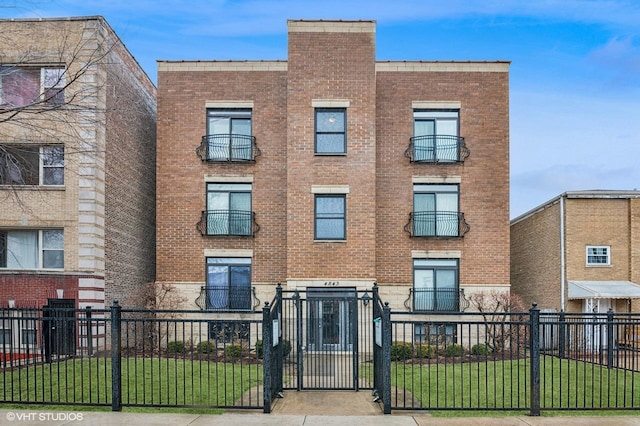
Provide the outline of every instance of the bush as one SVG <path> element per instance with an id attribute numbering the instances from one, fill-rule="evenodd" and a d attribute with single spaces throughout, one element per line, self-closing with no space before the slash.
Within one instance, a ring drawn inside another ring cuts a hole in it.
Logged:
<path id="1" fill-rule="evenodd" d="M 214 343 L 210 341 L 202 341 L 196 345 L 196 351 L 199 353 L 205 354 L 212 353 L 214 352 L 216 348 Z"/>
<path id="2" fill-rule="evenodd" d="M 286 340 L 282 340 L 281 343 L 282 344 L 282 348 L 283 358 L 288 356 L 291 352 L 292 348 L 292 345 L 290 341 Z M 255 348 L 258 359 L 263 357 L 263 345 L 262 340 L 257 340 Z"/>
<path id="3" fill-rule="evenodd" d="M 448 345 L 445 349 L 445 356 L 447 357 L 451 357 L 462 356 L 464 353 L 464 348 L 459 344 L 450 344 L 452 345 Z"/>
<path id="4" fill-rule="evenodd" d="M 172 341 L 168 343 L 167 348 L 167 353 L 184 353 L 185 351 L 185 346 L 184 342 L 180 341 Z"/>
<path id="5" fill-rule="evenodd" d="M 434 357 L 436 353 L 436 349 L 434 346 L 427 344 L 421 344 L 416 347 L 416 357 L 421 358 L 432 358 Z"/>
<path id="6" fill-rule="evenodd" d="M 480 355 L 484 356 L 488 355 L 492 353 L 492 349 L 486 344 L 477 344 L 473 346 L 471 350 L 471 354 L 476 355 Z"/>
<path id="7" fill-rule="evenodd" d="M 234 345 L 229 345 L 224 348 L 224 353 L 226 357 L 231 358 L 239 358 L 241 357 L 243 353 L 243 349 L 241 345 L 237 344 L 232 344 Z"/>
<path id="8" fill-rule="evenodd" d="M 391 347 L 391 360 L 396 361 L 400 361 L 410 359 L 413 357 L 413 347 L 412 343 L 408 342 L 403 342 L 395 341 L 397 342 L 392 342 Z"/>

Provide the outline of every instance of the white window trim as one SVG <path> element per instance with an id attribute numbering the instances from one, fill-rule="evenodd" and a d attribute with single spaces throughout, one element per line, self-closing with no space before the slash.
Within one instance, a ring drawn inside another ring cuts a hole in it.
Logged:
<path id="1" fill-rule="evenodd" d="M 412 108 L 415 110 L 433 110 L 454 109 L 458 110 L 461 109 L 461 101 L 412 101 Z"/>
<path id="2" fill-rule="evenodd" d="M 350 194 L 350 189 L 349 185 L 312 185 L 311 190 L 311 194 Z"/>
<path id="3" fill-rule="evenodd" d="M 462 180 L 461 176 L 412 176 L 412 184 L 461 184 Z"/>
<path id="4" fill-rule="evenodd" d="M 254 100 L 221 100 L 219 101 L 205 101 L 205 109 L 254 109 Z"/>
<path id="5" fill-rule="evenodd" d="M 350 108 L 350 100 L 346 99 L 312 99 L 312 107 L 317 108 Z"/>
<path id="6" fill-rule="evenodd" d="M 253 183 L 254 179 L 253 175 L 204 175 L 204 182 L 207 183 Z"/>
<path id="7" fill-rule="evenodd" d="M 585 252 L 585 260 L 586 266 L 591 267 L 607 267 L 611 266 L 611 246 L 605 245 L 587 245 Z M 607 251 L 607 263 L 589 263 L 589 249 L 597 249 L 599 248 L 605 248 Z"/>

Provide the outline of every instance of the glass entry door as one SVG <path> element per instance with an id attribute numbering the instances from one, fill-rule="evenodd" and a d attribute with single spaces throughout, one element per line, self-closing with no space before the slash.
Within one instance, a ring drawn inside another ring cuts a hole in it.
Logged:
<path id="1" fill-rule="evenodd" d="M 356 315 L 356 293 L 354 288 L 337 289 L 309 288 L 307 293 L 308 313 L 309 317 L 307 338 L 309 351 L 323 351 L 327 350 L 346 351 L 353 350 L 354 336 L 353 326 Z"/>

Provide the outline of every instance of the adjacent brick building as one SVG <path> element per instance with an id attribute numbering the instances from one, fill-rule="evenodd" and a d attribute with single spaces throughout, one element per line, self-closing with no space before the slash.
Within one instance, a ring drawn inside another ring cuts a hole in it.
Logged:
<path id="1" fill-rule="evenodd" d="M 376 61 L 375 21 L 288 21 L 288 59 L 284 61 L 158 61 L 157 281 L 175 286 L 186 298 L 185 307 L 218 310 L 249 310 L 273 298 L 277 282 L 290 289 L 337 292 L 379 286 L 382 297 L 396 310 L 430 312 L 463 310 L 472 292 L 509 289 L 509 62 Z"/>
<path id="2" fill-rule="evenodd" d="M 570 312 L 606 312 L 610 307 L 616 312 L 637 312 L 640 308 L 640 227 L 640 191 L 568 191 L 511 221 L 511 277 L 512 291 L 521 296 L 527 304 L 536 302 L 541 309 Z"/>
<path id="3" fill-rule="evenodd" d="M 64 306 L 103 308 L 116 299 L 125 300 L 141 285 L 155 280 L 155 86 L 102 16 L 52 19 L 1 19 L 0 25 L 0 306 L 39 307 L 62 299 Z"/>

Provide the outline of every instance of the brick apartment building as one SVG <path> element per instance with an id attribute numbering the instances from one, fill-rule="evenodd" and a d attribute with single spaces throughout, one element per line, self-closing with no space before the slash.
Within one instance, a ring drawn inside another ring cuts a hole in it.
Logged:
<path id="1" fill-rule="evenodd" d="M 40 308 L 45 305 L 103 308 L 116 299 L 124 300 L 140 285 L 155 280 L 155 87 L 102 16 L 53 19 L 1 19 L 0 27 L 0 306 Z M 7 344 L 8 335 L 2 334 L 3 342 Z"/>
<path id="2" fill-rule="evenodd" d="M 512 291 L 522 297 L 527 304 L 536 302 L 541 309 L 570 312 L 595 312 L 606 313 L 610 307 L 615 312 L 639 312 L 640 305 L 640 191 L 570 191 L 562 194 L 512 220 L 511 225 L 511 277 Z"/>
<path id="3" fill-rule="evenodd" d="M 184 307 L 207 310 L 250 310 L 272 300 L 277 282 L 285 288 L 309 291 L 328 296 L 379 285 L 381 297 L 395 310 L 422 312 L 459 311 L 468 307 L 468 295 L 484 290 L 509 291 L 509 62 L 376 61 L 374 21 L 288 21 L 288 59 L 284 61 L 158 61 L 157 256 L 157 281 L 175 286 L 186 299 Z"/>

